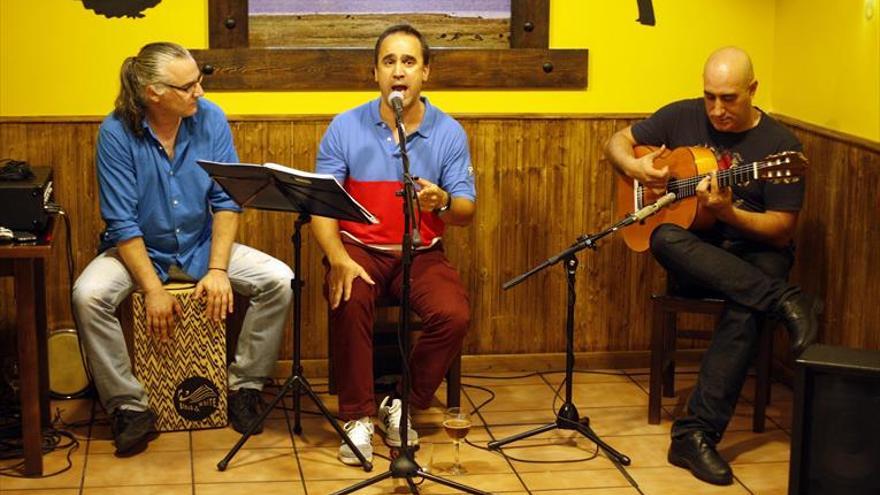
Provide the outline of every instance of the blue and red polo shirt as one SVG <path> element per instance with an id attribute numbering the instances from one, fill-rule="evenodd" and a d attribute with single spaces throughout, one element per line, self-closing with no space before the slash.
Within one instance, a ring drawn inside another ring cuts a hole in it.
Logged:
<path id="1" fill-rule="evenodd" d="M 340 221 L 340 231 L 367 245 L 378 246 L 400 246 L 403 230 L 402 197 L 395 195 L 402 187 L 403 172 L 400 149 L 393 137 L 395 130 L 384 123 L 379 112 L 379 98 L 338 115 L 332 121 L 323 137 L 318 151 L 316 172 L 332 174 L 355 199 L 377 217 L 379 223 L 374 225 Z M 422 97 L 425 107 L 425 115 L 418 129 L 407 136 L 407 150 L 410 161 L 410 174 L 436 184 L 455 198 L 477 199 L 466 133 L 458 122 L 429 103 L 426 97 Z M 434 213 L 416 211 L 416 215 L 422 240 L 422 246 L 430 246 L 442 237 L 445 225 L 442 219 Z"/>

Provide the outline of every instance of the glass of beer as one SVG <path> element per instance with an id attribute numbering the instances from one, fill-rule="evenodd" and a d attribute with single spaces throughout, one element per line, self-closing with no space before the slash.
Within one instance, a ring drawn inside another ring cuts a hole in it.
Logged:
<path id="1" fill-rule="evenodd" d="M 454 453 L 454 463 L 451 469 L 452 475 L 460 475 L 465 472 L 460 463 L 460 445 L 467 435 L 472 425 L 470 414 L 464 409 L 457 407 L 453 407 L 446 410 L 443 422 L 442 424 L 447 435 L 453 441 Z"/>

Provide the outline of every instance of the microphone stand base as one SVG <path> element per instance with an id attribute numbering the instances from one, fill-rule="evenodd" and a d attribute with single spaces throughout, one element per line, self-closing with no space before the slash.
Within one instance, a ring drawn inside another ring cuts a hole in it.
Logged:
<path id="1" fill-rule="evenodd" d="M 555 429 L 570 430 L 575 430 L 599 446 L 613 462 L 626 466 L 630 465 L 631 459 L 613 448 L 598 437 L 590 426 L 590 421 L 588 417 L 580 418 L 576 407 L 572 402 L 567 402 L 560 408 L 555 422 L 499 440 L 489 442 L 487 446 L 491 450 L 500 450 L 504 445 Z"/>
<path id="2" fill-rule="evenodd" d="M 417 445 L 412 447 L 401 447 L 397 449 L 399 453 L 392 461 L 389 470 L 385 472 L 339 491 L 333 493 L 332 495 L 343 495 L 355 492 L 389 478 L 404 479 L 411 494 L 419 494 L 418 484 L 414 481 L 418 478 L 434 482 L 456 490 L 460 492 L 476 495 L 490 495 L 492 494 L 432 474 L 425 471 L 415 462 L 413 454 L 418 449 Z"/>

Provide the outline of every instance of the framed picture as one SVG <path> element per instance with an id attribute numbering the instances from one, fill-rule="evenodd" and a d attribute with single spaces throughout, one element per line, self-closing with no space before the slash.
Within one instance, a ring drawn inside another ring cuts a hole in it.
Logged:
<path id="1" fill-rule="evenodd" d="M 587 86 L 587 49 L 549 50 L 549 0 L 483 0 L 479 2 L 455 0 L 433 0 L 429 2 L 408 0 L 209 0 L 209 49 L 192 51 L 206 76 L 204 85 L 211 90 L 335 90 L 373 89 L 373 43 L 386 26 L 407 21 L 425 34 L 432 49 L 432 74 L 427 87 L 435 89 L 496 88 L 552 88 L 579 89 Z"/>
<path id="2" fill-rule="evenodd" d="M 248 0 L 248 47 L 253 48 L 304 48 L 327 47 L 350 48 L 372 48 L 378 34 L 390 25 L 403 23 L 415 26 L 425 37 L 432 48 L 484 48 L 499 49 L 510 48 L 511 0 L 434 0 L 429 2 L 415 0 Z"/>

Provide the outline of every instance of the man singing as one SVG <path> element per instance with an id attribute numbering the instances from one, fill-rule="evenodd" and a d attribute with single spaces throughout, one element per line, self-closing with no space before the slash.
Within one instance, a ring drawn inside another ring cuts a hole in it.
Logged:
<path id="1" fill-rule="evenodd" d="M 373 416 L 377 411 L 373 393 L 372 328 L 376 298 L 387 295 L 400 298 L 402 281 L 401 246 L 403 235 L 402 198 L 396 194 L 402 189 L 402 163 L 394 112 L 387 98 L 393 92 L 400 92 L 403 102 L 402 120 L 406 131 L 406 148 L 418 187 L 415 221 L 420 237 L 412 263 L 410 305 L 423 321 L 423 333 L 409 355 L 413 406 L 427 409 L 453 358 L 459 353 L 470 322 L 469 300 L 459 277 L 443 252 L 442 237 L 446 225 L 469 225 L 475 213 L 475 185 L 466 136 L 459 123 L 435 107 L 421 93 L 422 85 L 428 80 L 430 51 L 424 36 L 408 24 L 388 27 L 378 38 L 374 52 L 374 77 L 380 89 L 380 97 L 335 117 L 321 141 L 317 159 L 317 172 L 333 174 L 350 194 L 380 219 L 376 226 L 315 217 L 312 230 L 325 255 L 326 274 L 325 287 L 331 309 L 330 322 L 335 328 L 333 345 L 340 364 L 338 373 L 339 413 L 349 437 L 368 460 L 372 458 Z M 378 426 L 390 446 L 400 446 L 401 400 L 389 395 L 378 408 Z M 360 461 L 343 442 L 338 455 L 344 464 L 356 464 Z M 419 443 L 415 430 L 407 431 L 409 444 Z"/>

